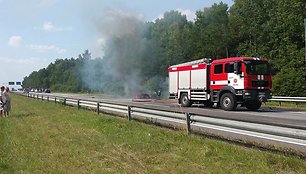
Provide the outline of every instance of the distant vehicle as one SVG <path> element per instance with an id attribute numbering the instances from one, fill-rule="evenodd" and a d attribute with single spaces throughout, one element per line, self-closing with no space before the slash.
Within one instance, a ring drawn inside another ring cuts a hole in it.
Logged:
<path id="1" fill-rule="evenodd" d="M 29 93 L 30 91 L 30 89 L 26 88 L 24 90 L 23 88 L 23 93 Z"/>
<path id="2" fill-rule="evenodd" d="M 51 93 L 51 90 L 49 89 L 45 89 L 44 92 L 47 93 Z"/>
<path id="3" fill-rule="evenodd" d="M 214 104 L 220 105 L 223 110 L 232 110 L 236 109 L 237 105 L 245 106 L 249 110 L 256 110 L 260 108 L 262 103 L 272 98 L 271 87 L 272 89 L 272 82 L 270 68 L 267 60 L 258 58 L 244 57 L 234 57 L 223 59 L 215 60 L 211 62 L 209 59 L 203 59 L 172 66 L 168 68 L 169 74 L 169 90 L 170 98 L 177 98 L 180 104 L 185 107 L 191 106 L 194 103 L 202 103 L 207 106 L 211 106 Z"/>

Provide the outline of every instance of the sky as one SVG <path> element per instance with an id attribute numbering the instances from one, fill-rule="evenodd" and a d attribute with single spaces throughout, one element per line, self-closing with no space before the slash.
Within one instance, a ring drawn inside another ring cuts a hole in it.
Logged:
<path id="1" fill-rule="evenodd" d="M 105 16 L 103 12 L 111 9 L 135 16 L 144 21 L 153 21 L 158 18 L 161 18 L 166 11 L 177 10 L 186 15 L 188 20 L 192 21 L 195 17 L 195 12 L 211 6 L 222 1 L 220 0 L 0 0 L 0 85 L 8 86 L 8 82 L 22 82 L 23 78 L 33 72 L 46 67 L 57 59 L 72 58 L 76 58 L 87 49 L 92 53 L 92 57 L 103 57 L 103 51 L 102 46 L 103 42 L 103 38 L 98 30 L 97 21 Z M 233 4 L 232 0 L 221 0 L 229 6 Z"/>

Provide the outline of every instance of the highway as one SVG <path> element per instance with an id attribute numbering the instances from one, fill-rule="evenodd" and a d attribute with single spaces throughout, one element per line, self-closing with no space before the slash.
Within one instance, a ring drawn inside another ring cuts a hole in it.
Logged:
<path id="1" fill-rule="evenodd" d="M 82 99 L 87 100 L 102 101 L 117 104 L 121 104 L 135 106 L 139 106 L 147 108 L 169 111 L 187 112 L 190 113 L 208 116 L 208 117 L 223 118 L 234 120 L 250 122 L 259 123 L 263 123 L 273 125 L 302 129 L 306 129 L 306 111 L 291 110 L 277 109 L 273 108 L 263 107 L 257 111 L 249 111 L 244 108 L 240 108 L 238 107 L 236 111 L 225 111 L 219 108 L 214 107 L 210 108 L 205 107 L 201 105 L 194 105 L 191 107 L 181 107 L 177 104 L 176 100 L 155 100 L 133 101 L 132 99 L 124 98 L 105 98 L 100 96 L 81 94 L 72 94 L 54 93 L 51 95 L 66 97 Z"/>
<path id="2" fill-rule="evenodd" d="M 263 107 L 257 111 L 249 111 L 244 108 L 240 108 L 238 107 L 236 111 L 224 111 L 216 107 L 209 108 L 199 105 L 194 105 L 191 107 L 181 107 L 176 102 L 176 100 L 162 99 L 164 100 L 134 100 L 127 98 L 113 98 L 89 94 L 66 94 L 60 93 L 44 94 L 33 93 L 32 97 L 42 99 L 42 95 L 46 97 L 59 97 L 94 102 L 92 108 L 96 107 L 96 103 L 105 103 L 133 107 L 131 108 L 142 108 L 150 110 L 155 110 L 155 112 L 180 113 L 190 113 L 191 117 L 198 120 L 203 120 L 204 122 L 192 122 L 192 131 L 224 138 L 230 140 L 241 142 L 251 142 L 256 145 L 263 147 L 268 147 L 272 146 L 277 147 L 283 147 L 293 149 L 306 156 L 306 111 L 277 109 Z M 152 113 L 148 118 L 155 120 L 159 120 L 158 123 L 166 124 L 174 126 L 181 125 L 180 127 L 186 127 L 186 121 L 179 121 L 170 118 L 164 119 Z M 136 113 L 132 111 L 135 116 L 137 115 L 137 109 L 135 109 Z"/>

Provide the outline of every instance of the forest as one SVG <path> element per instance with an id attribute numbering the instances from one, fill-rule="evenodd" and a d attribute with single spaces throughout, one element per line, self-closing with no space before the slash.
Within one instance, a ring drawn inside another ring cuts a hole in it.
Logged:
<path id="1" fill-rule="evenodd" d="M 95 92 L 128 96 L 137 91 L 143 90 L 152 91 L 161 90 L 163 94 L 167 96 L 167 68 L 172 65 L 203 58 L 219 59 L 238 55 L 252 57 L 260 57 L 268 59 L 272 65 L 273 83 L 273 95 L 288 96 L 306 96 L 305 28 L 304 23 L 306 16 L 306 5 L 305 0 L 235 0 L 231 7 L 221 2 L 196 12 L 196 20 L 188 21 L 186 16 L 175 10 L 164 13 L 164 17 L 153 22 L 147 22 L 130 15 L 115 15 L 109 16 L 112 20 L 101 21 L 98 28 L 105 39 L 105 45 L 101 46 L 104 52 L 103 56 L 95 58 L 91 57 L 90 47 L 80 51 L 80 55 L 76 57 L 58 59 L 47 66 L 26 76 L 23 81 L 23 88 L 48 88 L 52 91 L 69 92 Z"/>

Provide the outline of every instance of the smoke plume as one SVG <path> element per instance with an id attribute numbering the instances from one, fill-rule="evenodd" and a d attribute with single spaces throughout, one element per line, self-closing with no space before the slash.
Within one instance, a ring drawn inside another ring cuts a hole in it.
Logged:
<path id="1" fill-rule="evenodd" d="M 151 42 L 146 36 L 148 25 L 137 16 L 118 10 L 112 9 L 108 9 L 103 12 L 102 17 L 96 18 L 95 23 L 103 41 L 101 47 L 104 52 L 103 58 L 96 60 L 86 59 L 82 68 L 82 79 L 92 90 L 99 91 L 106 93 L 113 93 L 130 96 L 138 92 L 143 92 L 158 90 L 165 80 L 161 77 L 152 75 L 147 72 L 155 66 L 155 57 L 151 47 Z"/>

